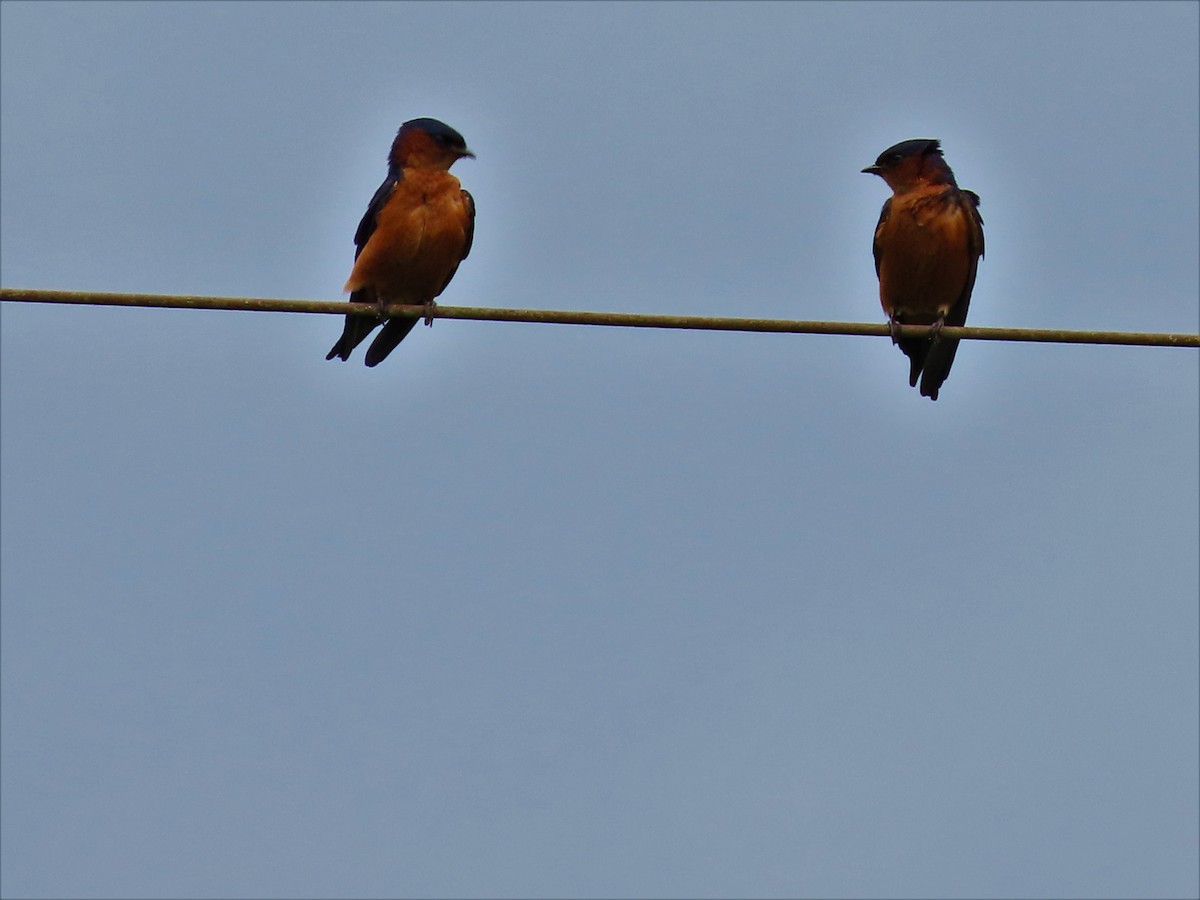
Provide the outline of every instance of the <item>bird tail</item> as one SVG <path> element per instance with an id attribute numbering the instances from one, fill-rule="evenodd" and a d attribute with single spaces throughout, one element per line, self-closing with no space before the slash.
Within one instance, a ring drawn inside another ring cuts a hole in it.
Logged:
<path id="1" fill-rule="evenodd" d="M 940 387 L 948 378 L 960 340 L 937 337 L 933 340 L 927 350 L 920 387 L 920 394 L 936 401 Z M 915 386 L 915 375 L 913 382 Z"/>
<path id="2" fill-rule="evenodd" d="M 352 350 L 367 337 L 373 329 L 380 324 L 379 320 L 367 316 L 355 315 L 347 315 L 342 335 L 327 354 L 326 359 L 331 360 L 337 357 L 344 361 L 348 360 Z M 376 300 L 364 291 L 355 291 L 350 298 L 351 302 L 370 303 L 375 306 Z"/>
<path id="3" fill-rule="evenodd" d="M 910 359 L 910 386 L 916 386 L 922 370 L 925 365 L 930 348 L 930 342 L 928 338 L 907 339 L 902 338 L 897 341 L 900 350 Z"/>
<path id="4" fill-rule="evenodd" d="M 418 317 L 396 317 L 388 320 L 384 327 L 376 337 L 368 349 L 365 359 L 366 366 L 372 367 L 383 361 L 421 319 Z"/>

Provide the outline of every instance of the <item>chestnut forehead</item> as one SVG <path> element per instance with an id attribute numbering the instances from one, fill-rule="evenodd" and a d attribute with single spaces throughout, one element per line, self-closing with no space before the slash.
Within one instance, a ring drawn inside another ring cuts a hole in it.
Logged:
<path id="1" fill-rule="evenodd" d="M 430 118 L 419 118 L 405 122 L 400 129 L 402 133 L 410 131 L 420 131 L 432 136 L 448 140 L 451 144 L 465 144 L 465 140 L 461 134 L 443 122 Z"/>
<path id="2" fill-rule="evenodd" d="M 404 130 L 398 134 L 395 143 L 397 147 L 410 148 L 429 147 L 434 146 L 438 143 L 432 135 L 425 131 L 418 129 Z"/>
<path id="3" fill-rule="evenodd" d="M 397 135 L 392 146 L 391 157 L 393 161 L 417 154 L 445 154 L 448 148 L 465 148 L 461 138 L 448 140 L 444 132 L 433 133 L 423 128 L 403 127 Z M 450 133 L 457 135 L 456 131 Z"/>

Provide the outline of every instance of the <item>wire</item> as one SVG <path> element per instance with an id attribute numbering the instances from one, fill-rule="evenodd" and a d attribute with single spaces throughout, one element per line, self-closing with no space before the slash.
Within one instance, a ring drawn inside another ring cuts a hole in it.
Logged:
<path id="1" fill-rule="evenodd" d="M 887 324 L 667 315 L 525 309 L 438 306 L 433 313 L 435 318 L 471 320 L 751 332 L 800 333 L 869 336 L 891 336 L 890 328 Z M 376 316 L 379 308 L 370 304 L 339 302 L 250 298 L 32 290 L 0 288 L 0 301 L 156 308 L 228 310 Z M 944 326 L 943 337 L 975 340 L 1083 344 L 1184 347 L 1200 348 L 1200 334 L 1060 330 L 1052 329 L 961 327 Z M 387 306 L 386 315 L 424 316 L 424 306 Z M 928 333 L 930 326 L 900 325 L 898 335 L 917 338 Z"/>

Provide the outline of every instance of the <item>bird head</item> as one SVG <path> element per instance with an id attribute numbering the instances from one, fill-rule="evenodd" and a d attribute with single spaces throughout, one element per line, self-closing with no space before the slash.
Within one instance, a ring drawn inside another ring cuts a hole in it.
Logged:
<path id="1" fill-rule="evenodd" d="M 900 191 L 920 183 L 955 183 L 952 171 L 944 160 L 939 140 L 934 139 L 913 139 L 896 144 L 881 153 L 874 164 L 863 169 L 863 173 L 879 175 L 894 191 Z"/>
<path id="2" fill-rule="evenodd" d="M 430 118 L 419 118 L 405 122 L 398 131 L 389 155 L 389 164 L 394 168 L 425 167 L 448 170 L 454 162 L 461 158 L 476 158 L 468 148 L 461 134 L 441 121 Z"/>

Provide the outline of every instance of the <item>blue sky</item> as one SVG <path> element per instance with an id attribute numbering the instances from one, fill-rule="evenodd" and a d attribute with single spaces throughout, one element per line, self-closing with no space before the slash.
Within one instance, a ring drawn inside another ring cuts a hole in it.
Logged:
<path id="1" fill-rule="evenodd" d="M 1195 350 L 965 342 L 936 404 L 907 387 L 907 360 L 883 338 L 678 332 L 448 321 L 417 330 L 377 369 L 323 360 L 342 323 L 330 316 L 5 305 L 0 313 L 1 891 L 5 897 L 652 896 L 1186 897 L 1200 893 L 1200 380 Z M 5 287 L 337 299 L 353 258 L 352 237 L 402 120 L 434 115 L 461 131 L 478 157 L 454 168 L 479 205 L 475 245 L 442 303 L 882 322 L 869 245 L 886 186 L 858 170 L 900 139 L 939 137 L 961 185 L 980 194 L 988 244 L 971 308 L 971 325 L 1196 332 L 1198 325 L 1199 6 L 1193 3 L 751 4 L 4 4 L 0 5 L 0 279 Z"/>

